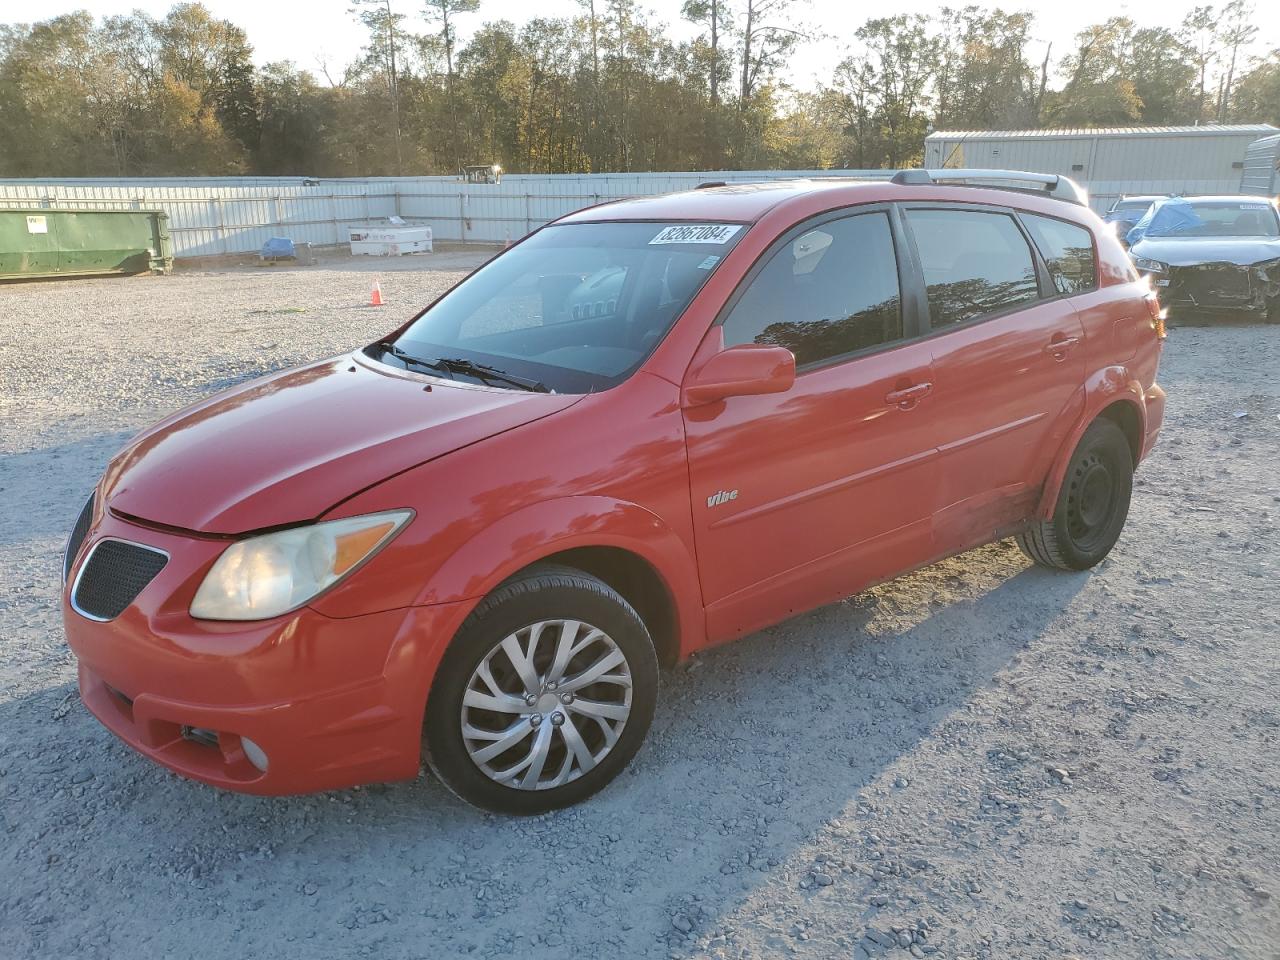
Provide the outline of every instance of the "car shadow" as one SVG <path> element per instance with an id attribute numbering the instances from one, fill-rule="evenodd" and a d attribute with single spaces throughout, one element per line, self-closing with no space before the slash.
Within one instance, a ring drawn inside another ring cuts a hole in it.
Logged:
<path id="1" fill-rule="evenodd" d="M 47 923 L 19 927 L 31 952 L 67 951 L 91 943 L 145 942 L 178 953 L 191 937 L 235 937 L 241 951 L 291 956 L 339 940 L 348 956 L 369 949 L 384 957 L 419 956 L 424 942 L 440 957 L 480 951 L 551 957 L 565 952 L 664 957 L 689 951 L 777 876 L 806 876 L 805 844 L 853 810 L 940 725 L 967 710 L 976 692 L 997 683 L 1002 669 L 1043 636 L 1089 578 L 1032 569 L 1011 544 L 1003 542 L 940 564 L 707 653 L 667 673 L 650 740 L 620 780 L 580 807 L 528 819 L 497 817 L 467 807 L 427 774 L 411 782 L 288 798 L 258 798 L 222 792 L 171 775 L 116 741 L 77 701 L 70 655 L 60 654 L 56 608 L 42 610 L 41 669 L 56 680 L 0 703 L 0 790 L 7 791 L 4 819 L 15 856 L 7 874 L 20 900 L 46 887 L 54 870 L 63 895 L 46 907 Z M 100 907 L 91 913 L 57 907 L 88 900 Z M 280 942 L 282 928 L 297 936 L 294 948 Z"/>

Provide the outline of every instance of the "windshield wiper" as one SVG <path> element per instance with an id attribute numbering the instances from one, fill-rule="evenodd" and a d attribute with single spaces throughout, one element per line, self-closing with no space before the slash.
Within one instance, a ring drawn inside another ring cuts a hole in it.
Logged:
<path id="1" fill-rule="evenodd" d="M 542 382 L 509 374 L 497 368 L 462 358 L 438 358 L 434 362 L 449 371 L 473 376 L 487 383 L 492 382 L 506 383 L 533 392 L 550 393 L 550 389 Z"/>
<path id="2" fill-rule="evenodd" d="M 452 373 L 447 367 L 443 366 L 437 360 L 429 360 L 417 357 L 388 342 L 384 342 L 378 345 L 384 352 L 390 354 L 403 362 L 407 366 L 413 365 L 437 372 L 449 373 L 452 379 Z"/>
<path id="3" fill-rule="evenodd" d="M 486 383 L 505 383 L 532 392 L 550 393 L 550 389 L 541 382 L 512 375 L 493 367 L 462 358 L 438 358 L 426 359 L 415 356 L 390 343 L 381 343 L 381 348 L 406 364 L 448 374 L 455 379 L 453 375 L 458 373 L 474 377 Z"/>

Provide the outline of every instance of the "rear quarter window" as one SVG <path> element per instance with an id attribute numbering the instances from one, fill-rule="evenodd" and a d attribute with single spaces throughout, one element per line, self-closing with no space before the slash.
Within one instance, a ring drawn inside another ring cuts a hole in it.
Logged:
<path id="1" fill-rule="evenodd" d="M 1057 292 L 1066 295 L 1078 294 L 1094 289 L 1097 285 L 1096 255 L 1093 235 L 1089 230 L 1076 224 L 1040 215 L 1022 213 L 1021 217 L 1046 263 Z"/>
<path id="2" fill-rule="evenodd" d="M 1041 297 L 1032 252 L 1014 219 L 1006 213 L 954 209 L 910 209 L 905 214 L 918 251 L 926 285 L 931 327 L 935 330 L 1035 302 Z"/>

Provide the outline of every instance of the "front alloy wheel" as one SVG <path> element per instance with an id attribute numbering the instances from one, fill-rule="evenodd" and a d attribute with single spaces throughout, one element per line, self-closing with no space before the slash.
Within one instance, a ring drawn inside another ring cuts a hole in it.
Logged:
<path id="1" fill-rule="evenodd" d="M 445 654 L 429 695 L 426 722 L 426 759 L 441 781 L 467 802 L 496 812 L 533 814 L 577 803 L 607 785 L 637 752 L 652 719 L 657 690 L 657 657 L 645 624 L 627 601 L 604 582 L 574 568 L 546 564 L 534 566 L 501 585 L 471 613 Z"/>
<path id="2" fill-rule="evenodd" d="M 631 713 L 632 677 L 626 656 L 604 631 L 578 620 L 540 621 L 510 634 L 490 650 L 475 669 L 464 693 L 460 720 L 463 739 L 472 760 L 485 775 L 500 784 L 524 790 L 539 790 L 562 786 L 593 770 L 617 743 Z"/>

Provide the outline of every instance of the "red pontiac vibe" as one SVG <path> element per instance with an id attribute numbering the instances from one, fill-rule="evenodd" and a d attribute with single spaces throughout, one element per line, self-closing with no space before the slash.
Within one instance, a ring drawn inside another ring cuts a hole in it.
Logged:
<path id="1" fill-rule="evenodd" d="M 1156 375 L 1164 332 L 1157 301 L 1116 240 L 1066 178 L 970 171 L 906 171 L 888 182 L 794 181 L 721 187 L 595 206 L 552 223 L 494 259 L 380 343 L 236 387 L 177 413 L 140 435 L 110 463 L 77 522 L 66 551 L 63 615 L 85 705 L 120 739 L 174 771 L 219 787 L 280 795 L 416 776 L 421 757 L 464 800 L 498 812 L 533 813 L 576 803 L 608 784 L 639 749 L 654 712 L 660 666 L 975 546 L 1013 535 L 1037 564 L 1078 571 L 1098 563 L 1115 545 L 1127 515 L 1134 467 L 1155 444 L 1165 403 Z"/>

